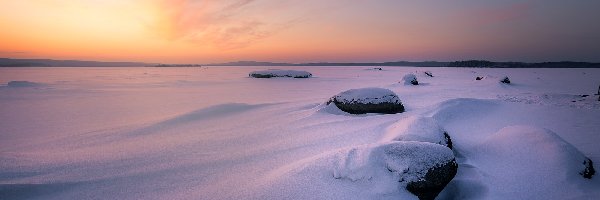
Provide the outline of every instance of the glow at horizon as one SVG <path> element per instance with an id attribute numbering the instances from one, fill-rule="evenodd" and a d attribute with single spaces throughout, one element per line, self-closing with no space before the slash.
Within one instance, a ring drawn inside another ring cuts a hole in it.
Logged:
<path id="1" fill-rule="evenodd" d="M 600 1 L 563 1 L 557 0 L 537 1 L 490 1 L 460 0 L 456 1 L 356 0 L 302 0 L 89 0 L 0 0 L 0 57 L 27 58 L 76 59 L 112 61 L 116 60 L 173 63 L 205 63 L 244 60 L 287 62 L 370 62 L 408 60 L 414 61 L 429 60 L 446 61 L 450 60 L 483 59 L 503 61 L 555 61 L 568 60 L 600 62 L 600 13 L 595 11 L 600 8 Z"/>

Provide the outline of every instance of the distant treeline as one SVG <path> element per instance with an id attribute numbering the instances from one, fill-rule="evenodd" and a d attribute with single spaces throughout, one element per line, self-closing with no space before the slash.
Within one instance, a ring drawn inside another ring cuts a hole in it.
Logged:
<path id="1" fill-rule="evenodd" d="M 326 62 L 304 63 L 281 63 L 269 62 L 247 61 L 239 61 L 235 62 L 219 63 L 207 64 L 203 66 L 405 66 L 428 67 L 445 67 L 450 63 L 448 62 L 427 61 L 419 62 L 402 61 L 388 62 L 380 62 L 358 63 L 336 63 Z"/>
<path id="2" fill-rule="evenodd" d="M 153 66 L 155 67 L 201 67 L 201 65 L 197 64 L 159 64 L 157 65 Z"/>
<path id="3" fill-rule="evenodd" d="M 600 68 L 600 63 L 578 62 L 565 61 L 557 62 L 543 62 L 535 63 L 513 62 L 495 62 L 483 60 L 468 60 L 464 61 L 457 61 L 448 63 L 446 67 L 463 67 L 486 68 Z"/>
<path id="4" fill-rule="evenodd" d="M 405 61 L 370 63 L 331 63 L 327 62 L 311 63 L 279 63 L 267 62 L 245 61 L 211 64 L 206 64 L 206 66 L 403 66 L 426 67 L 462 67 L 485 68 L 600 68 L 600 63 L 578 62 L 565 61 L 559 62 L 543 62 L 535 63 L 513 62 L 495 62 L 483 60 L 467 60 L 465 61 L 443 62 L 431 61 L 415 62 Z"/>

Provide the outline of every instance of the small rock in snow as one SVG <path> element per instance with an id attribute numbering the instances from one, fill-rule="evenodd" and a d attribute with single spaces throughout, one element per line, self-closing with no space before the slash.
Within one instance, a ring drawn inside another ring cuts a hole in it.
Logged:
<path id="1" fill-rule="evenodd" d="M 425 74 L 426 75 L 430 77 L 435 77 L 433 76 L 431 71 L 426 71 L 424 72 Z"/>
<path id="2" fill-rule="evenodd" d="M 511 83 L 510 79 L 506 76 L 501 79 L 500 80 L 501 83 L 510 84 Z"/>

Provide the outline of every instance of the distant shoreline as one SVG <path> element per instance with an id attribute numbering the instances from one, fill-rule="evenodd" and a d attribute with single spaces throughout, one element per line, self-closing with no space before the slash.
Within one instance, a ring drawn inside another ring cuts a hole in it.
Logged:
<path id="1" fill-rule="evenodd" d="M 383 62 L 347 63 L 340 62 L 332 63 L 327 62 L 305 63 L 278 63 L 272 62 L 242 61 L 221 63 L 203 64 L 170 64 L 154 63 L 132 62 L 113 62 L 91 61 L 69 60 L 35 59 L 22 59 L 0 58 L 0 67 L 8 68 L 9 67 L 180 67 L 233 66 L 252 66 L 256 67 L 265 66 L 283 67 L 290 66 L 302 67 L 351 66 L 380 67 L 453 67 L 476 68 L 600 68 L 600 63 L 567 61 L 555 62 L 538 62 L 534 63 L 518 62 L 497 62 L 482 60 L 471 60 L 447 62 L 429 61 L 415 62 L 405 61 Z"/>

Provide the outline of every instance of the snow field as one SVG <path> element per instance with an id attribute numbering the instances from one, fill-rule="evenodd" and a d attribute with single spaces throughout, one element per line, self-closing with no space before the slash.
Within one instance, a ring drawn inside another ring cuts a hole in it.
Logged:
<path id="1" fill-rule="evenodd" d="M 597 144 L 600 140 L 600 103 L 589 97 L 580 102 L 577 95 L 594 95 L 600 82 L 600 69 L 498 69 L 428 68 L 436 77 L 430 77 L 417 72 L 421 68 L 389 67 L 382 71 L 369 70 L 365 67 L 297 67 L 289 70 L 308 70 L 316 76 L 309 79 L 248 79 L 248 72 L 265 69 L 257 67 L 211 67 L 203 69 L 183 68 L 32 68 L 0 69 L 0 83 L 21 80 L 44 84 L 44 88 L 0 86 L 0 199 L 326 199 L 417 199 L 398 183 L 399 177 L 385 168 L 386 157 L 376 153 L 395 141 L 443 142 L 437 133 L 444 130 L 452 138 L 454 155 L 459 165 L 458 174 L 437 199 L 596 199 L 600 197 L 598 178 L 584 179 L 580 174 L 583 157 L 600 160 Z M 406 108 L 405 113 L 350 115 L 325 102 L 332 96 L 346 90 L 367 87 L 387 88 L 397 94 Z M 420 84 L 419 88 L 398 83 L 407 73 L 417 74 Z M 496 80 L 505 75 L 510 77 L 511 85 L 501 84 Z M 475 76 L 496 77 L 476 81 Z M 399 171 L 405 164 L 394 165 Z"/>

